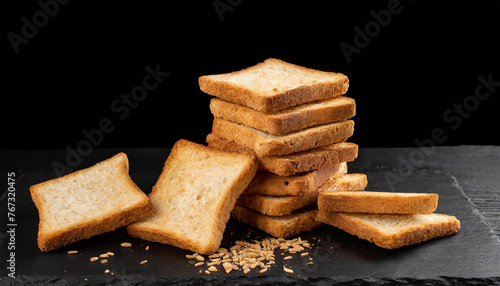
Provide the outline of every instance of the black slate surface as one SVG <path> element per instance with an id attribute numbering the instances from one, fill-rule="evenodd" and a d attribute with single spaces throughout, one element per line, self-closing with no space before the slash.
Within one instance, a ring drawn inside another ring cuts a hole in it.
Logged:
<path id="1" fill-rule="evenodd" d="M 1 210 L 0 232 L 1 246 L 1 284 L 43 283 L 92 285 L 97 284 L 183 283 L 240 284 L 272 283 L 315 284 L 331 283 L 340 285 L 389 284 L 455 285 L 460 284 L 500 284 L 500 242 L 495 232 L 500 227 L 488 220 L 490 214 L 495 214 L 495 197 L 500 191 L 498 180 L 500 147 L 440 147 L 422 161 L 408 161 L 417 149 L 361 149 L 359 158 L 349 165 L 350 172 L 362 172 L 367 174 L 369 183 L 367 190 L 413 192 L 434 192 L 440 195 L 437 212 L 456 216 L 461 222 L 461 228 L 458 234 L 394 250 L 385 250 L 330 226 L 299 235 L 303 239 L 308 239 L 314 244 L 308 258 L 294 255 L 294 259 L 286 261 L 285 265 L 294 269 L 293 275 L 282 272 L 282 251 L 276 250 L 277 264 L 264 274 L 258 274 L 254 271 L 246 275 L 241 272 L 198 274 L 199 269 L 184 257 L 190 252 L 173 247 L 129 237 L 123 228 L 82 241 L 48 253 L 41 253 L 37 247 L 36 240 L 38 215 L 29 195 L 29 185 L 56 177 L 50 166 L 53 161 L 64 162 L 66 153 L 62 150 L 1 150 L 2 174 L 6 182 L 7 172 L 16 172 L 16 279 L 7 278 L 7 261 L 6 212 L 7 198 L 4 186 L 0 200 Z M 149 193 L 159 174 L 169 149 L 145 149 L 111 150 L 95 150 L 81 162 L 77 169 L 86 167 L 124 150 L 129 156 L 131 177 L 144 192 Z M 237 240 L 261 239 L 268 236 L 263 232 L 231 219 L 227 226 L 222 245 L 229 248 Z M 115 253 L 108 264 L 90 263 L 89 258 L 110 251 Z M 478 206 L 466 192 L 472 192 L 478 197 L 492 197 Z M 130 248 L 120 248 L 120 242 L 129 241 L 134 245 Z M 79 250 L 77 255 L 68 255 L 67 250 Z M 149 262 L 140 266 L 139 262 L 146 259 Z M 114 275 L 103 273 L 108 268 Z M 314 264 L 306 265 L 311 260 Z"/>

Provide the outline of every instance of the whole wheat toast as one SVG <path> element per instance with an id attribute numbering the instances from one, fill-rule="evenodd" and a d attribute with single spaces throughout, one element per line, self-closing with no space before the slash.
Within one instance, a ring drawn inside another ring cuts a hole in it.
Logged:
<path id="1" fill-rule="evenodd" d="M 211 99 L 210 109 L 215 118 L 219 118 L 241 124 L 263 131 L 273 134 L 284 134 L 303 129 L 308 127 L 327 123 L 344 121 L 351 118 L 355 115 L 355 103 L 354 99 L 342 96 L 332 98 L 299 105 L 273 113 L 267 114 L 254 109 L 215 98 Z"/>
<path id="2" fill-rule="evenodd" d="M 184 140 L 179 140 L 174 146 L 165 164 L 162 172 L 149 197 L 153 205 L 154 215 L 126 227 L 130 235 L 148 240 L 169 244 L 201 254 L 210 254 L 216 251 L 220 244 L 226 224 L 238 198 L 256 173 L 258 163 L 253 155 L 227 152 L 211 148 Z"/>
<path id="3" fill-rule="evenodd" d="M 317 147 L 343 142 L 349 138 L 354 133 L 354 121 L 349 120 L 315 126 L 282 135 L 274 135 L 246 126 L 221 119 L 215 118 L 213 122 L 212 132 L 215 136 L 220 137 L 252 149 L 258 156 L 271 155 L 283 155 L 302 151 Z"/>
<path id="4" fill-rule="evenodd" d="M 276 111 L 304 103 L 338 96 L 346 93 L 349 85 L 347 76 L 337 73 L 320 71 L 299 66 L 276 59 L 271 58 L 254 66 L 239 71 L 223 74 L 200 76 L 199 81 L 200 89 L 204 92 L 230 102 L 246 106 L 267 113 Z"/>
<path id="5" fill-rule="evenodd" d="M 349 213 L 332 212 L 323 210 L 317 212 L 316 220 L 326 224 L 332 225 L 360 238 L 370 241 L 383 248 L 392 249 L 425 241 L 433 238 L 451 235 L 457 232 L 460 228 L 460 222 L 456 217 L 443 214 L 415 214 L 411 215 L 405 214 L 371 214 Z"/>
<path id="6" fill-rule="evenodd" d="M 38 236 L 38 246 L 43 251 L 49 251 L 80 240 L 121 227 L 148 216 L 152 214 L 152 206 L 147 196 L 137 187 L 128 174 L 129 166 L 126 154 L 120 153 L 113 157 L 88 168 L 64 176 L 31 186 L 30 190 L 31 196 L 39 212 L 40 218 Z"/>
<path id="7" fill-rule="evenodd" d="M 266 171 L 274 173 L 280 176 L 288 176 L 319 169 L 344 162 L 349 162 L 357 158 L 358 152 L 358 147 L 355 143 L 342 142 L 290 154 L 280 155 L 257 156 L 261 168 Z M 219 137 L 211 133 L 207 136 L 206 140 L 209 146 L 218 149 L 229 151 L 256 154 L 253 150 L 244 146 Z"/>

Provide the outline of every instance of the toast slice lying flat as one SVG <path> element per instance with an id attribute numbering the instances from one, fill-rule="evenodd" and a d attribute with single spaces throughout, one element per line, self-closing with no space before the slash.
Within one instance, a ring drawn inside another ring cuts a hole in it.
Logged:
<path id="1" fill-rule="evenodd" d="M 278 238 L 285 238 L 316 229 L 323 225 L 321 223 L 316 221 L 315 217 L 317 210 L 315 207 L 298 210 L 290 214 L 283 216 L 271 216 L 263 214 L 242 206 L 237 205 L 232 212 L 232 216 L 242 222 L 256 227 Z"/>
<path id="2" fill-rule="evenodd" d="M 275 135 L 246 126 L 221 119 L 215 118 L 213 122 L 212 133 L 217 136 L 247 147 L 253 149 L 258 156 L 271 155 L 283 155 L 306 150 L 335 143 L 343 142 L 353 135 L 354 129 L 354 121 L 349 120 L 315 126 L 282 135 Z"/>
<path id="3" fill-rule="evenodd" d="M 279 176 L 275 174 L 267 172 L 265 173 L 257 173 L 244 192 L 244 194 L 250 195 L 254 194 L 259 195 L 272 195 L 276 196 L 295 195 L 310 193 L 317 190 L 324 182 L 333 177 L 339 177 L 343 175 L 347 172 L 347 165 L 344 161 L 343 163 L 337 164 L 303 174 L 291 176 Z"/>
<path id="4" fill-rule="evenodd" d="M 352 174 L 346 174 L 342 176 L 335 177 L 335 176 L 330 177 L 324 184 L 319 187 L 318 192 L 326 192 L 349 191 L 362 191 L 366 188 L 368 184 L 366 174 L 354 173 Z"/>
<path id="5" fill-rule="evenodd" d="M 273 134 L 284 134 L 303 129 L 307 127 L 328 123 L 344 121 L 351 118 L 355 115 L 355 103 L 354 99 L 342 96 L 303 104 L 273 113 L 267 114 L 248 107 L 232 103 L 216 98 L 212 99 L 210 105 L 211 112 L 215 117 L 245 125 L 253 128 Z"/>
<path id="6" fill-rule="evenodd" d="M 327 210 L 333 212 L 375 213 L 398 214 L 430 214 L 436 210 L 438 202 L 438 195 L 427 193 L 405 193 L 383 192 L 360 192 L 340 191 L 338 192 L 321 192 L 318 197 L 318 208 L 321 210 Z"/>
<path id="7" fill-rule="evenodd" d="M 87 169 L 80 170 L 62 177 L 50 180 L 30 187 L 31 196 L 39 212 L 40 218 L 38 236 L 38 246 L 43 251 L 49 251 L 74 242 L 121 227 L 148 216 L 152 214 L 152 206 L 147 196 L 137 187 L 128 174 L 129 166 L 126 154 L 120 153 Z"/>
<path id="8" fill-rule="evenodd" d="M 153 205 L 154 215 L 126 227 L 130 235 L 151 241 L 169 244 L 201 254 L 210 254 L 216 251 L 220 244 L 226 224 L 238 198 L 256 173 L 258 164 L 254 156 L 250 154 L 231 153 L 214 149 L 184 140 L 179 140 L 174 146 L 168 158 L 165 163 L 163 171 L 149 196 Z"/>
<path id="9" fill-rule="evenodd" d="M 226 74 L 210 75 L 199 77 L 200 89 L 204 92 L 230 102 L 242 105 L 268 113 L 304 103 L 338 96 L 346 93 L 349 85 L 347 76 L 339 73 L 325 72 L 306 68 L 275 59 L 270 58 L 252 67 Z"/>
<path id="10" fill-rule="evenodd" d="M 278 196 L 256 195 L 242 195 L 238 200 L 237 204 L 254 210 L 266 215 L 275 216 L 280 216 L 287 215 L 298 209 L 308 206 L 315 205 L 317 201 L 318 194 L 317 190 L 313 192 L 296 196 Z"/>
<path id="11" fill-rule="evenodd" d="M 369 214 L 347 213 L 328 212 L 320 210 L 317 213 L 316 220 L 339 228 L 351 234 L 374 243 L 378 246 L 383 248 L 392 249 L 425 241 L 433 238 L 451 235 L 457 232 L 460 228 L 460 222 L 456 217 L 443 214 L 417 214 L 413 215 L 393 214 Z"/>
<path id="12" fill-rule="evenodd" d="M 289 176 L 300 173 L 315 170 L 343 162 L 350 162 L 357 158 L 358 152 L 358 147 L 355 143 L 344 142 L 315 148 L 295 153 L 283 155 L 279 155 L 257 156 L 260 167 L 266 171 L 274 173 L 280 176 Z M 255 154 L 253 150 L 244 146 L 219 137 L 211 133 L 208 135 L 206 140 L 209 146 L 218 149 L 236 152 L 247 152 Z"/>

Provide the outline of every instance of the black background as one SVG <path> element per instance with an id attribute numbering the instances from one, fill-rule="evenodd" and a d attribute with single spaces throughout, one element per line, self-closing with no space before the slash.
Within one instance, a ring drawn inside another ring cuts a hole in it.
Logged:
<path id="1" fill-rule="evenodd" d="M 202 75 L 235 71 L 273 57 L 315 69 L 345 73 L 351 81 L 347 96 L 356 99 L 355 134 L 349 141 L 367 147 L 419 146 L 415 140 L 431 143 L 433 130 L 441 128 L 445 137 L 438 145 L 483 144 L 500 144 L 497 133 L 500 86 L 459 122 L 442 118 L 446 111 L 472 97 L 479 83 L 478 76 L 500 82 L 499 30 L 500 24 L 500 1 L 402 1 L 399 6 L 402 12 L 392 15 L 389 23 L 374 34 L 369 43 L 347 61 L 340 47 L 341 42 L 355 45 L 355 26 L 362 30 L 375 21 L 370 11 L 378 12 L 387 8 L 389 1 L 227 1 L 69 1 L 58 9 L 27 43 L 20 44 L 16 54 L 9 38 L 9 32 L 22 36 L 23 17 L 33 22 L 33 16 L 42 9 L 37 1 L 0 1 L 1 132 L 1 148 L 76 148 L 85 137 L 81 131 L 97 129 L 102 118 L 110 118 L 115 130 L 104 135 L 97 147 L 168 147 L 181 138 L 202 143 L 211 129 L 212 119 L 209 109 L 210 97 L 199 90 L 197 79 Z M 141 83 L 148 65 L 154 69 L 157 65 L 169 76 L 121 120 L 111 107 L 112 103 Z M 229 7 L 221 16 L 214 5 Z"/>

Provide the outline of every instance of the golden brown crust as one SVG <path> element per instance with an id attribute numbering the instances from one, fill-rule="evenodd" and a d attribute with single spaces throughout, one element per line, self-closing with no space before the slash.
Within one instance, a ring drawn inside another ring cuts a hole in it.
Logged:
<path id="1" fill-rule="evenodd" d="M 266 171 L 274 173 L 280 176 L 289 176 L 322 168 L 344 162 L 350 162 L 357 158 L 358 152 L 358 147 L 355 143 L 342 142 L 290 154 L 282 155 L 257 156 L 261 168 Z M 249 148 L 244 146 L 216 136 L 213 134 L 209 134 L 206 140 L 209 146 L 218 149 L 236 152 L 251 153 L 256 154 Z"/>
<path id="2" fill-rule="evenodd" d="M 288 176 L 279 176 L 269 172 L 261 173 L 257 173 L 246 189 L 244 193 L 248 195 L 254 194 L 279 196 L 292 195 L 299 195 L 309 193 L 315 191 L 326 181 L 331 177 L 340 176 L 347 172 L 347 166 L 344 167 L 345 163 L 341 163 L 325 167 L 321 169 L 298 175 Z"/>
<path id="3" fill-rule="evenodd" d="M 315 205 L 317 200 L 318 192 L 314 191 L 309 193 L 301 195 L 295 196 L 277 196 L 255 195 L 241 195 L 237 202 L 237 204 L 254 210 L 267 215 L 276 216 L 280 216 L 287 215 L 298 209 L 308 206 Z"/>
<path id="4" fill-rule="evenodd" d="M 438 198 L 438 194 L 418 193 L 404 193 L 382 192 L 356 192 L 343 191 L 339 192 L 321 192 L 318 197 L 318 208 L 322 210 L 334 212 L 374 213 L 401 214 L 430 214 L 437 208 Z"/>
<path id="5" fill-rule="evenodd" d="M 267 59 L 267 60 L 254 66 L 238 71 L 226 74 L 201 76 L 199 79 L 199 86 L 202 91 L 230 102 L 250 107 L 266 113 L 269 113 L 307 102 L 338 96 L 346 93 L 349 85 L 348 76 L 338 73 L 320 71 L 299 66 L 275 59 Z M 250 72 L 263 68 L 268 64 L 277 64 L 286 68 L 287 66 L 299 69 L 307 73 L 321 73 L 325 79 L 321 81 L 314 80 L 301 84 L 296 87 L 269 93 L 260 93 L 247 86 L 233 82 L 228 80 L 232 75 Z"/>
<path id="6" fill-rule="evenodd" d="M 296 211 L 288 215 L 279 217 L 273 216 L 265 215 L 242 206 L 237 205 L 231 213 L 233 217 L 242 222 L 256 227 L 278 238 L 285 238 L 309 231 L 319 228 L 322 224 L 316 221 L 315 217 L 317 210 L 316 208 L 309 208 Z"/>
<path id="7" fill-rule="evenodd" d="M 258 130 L 225 120 L 215 118 L 213 123 L 212 132 L 214 135 L 253 149 L 258 156 L 273 155 L 283 155 L 302 151 L 317 147 L 343 142 L 353 134 L 354 130 L 354 121 L 348 120 L 342 122 L 332 123 L 311 127 L 298 131 L 282 135 L 272 135 Z"/>
<path id="8" fill-rule="evenodd" d="M 146 217 L 152 214 L 152 207 L 151 203 L 147 197 L 137 186 L 132 180 L 128 174 L 129 165 L 128 164 L 128 159 L 125 153 L 119 153 L 113 157 L 98 163 L 91 167 L 74 172 L 70 174 L 31 186 L 30 189 L 31 196 L 39 212 L 38 246 L 43 251 L 49 251 L 74 242 L 91 237 L 91 236 L 114 230 L 119 227 L 126 225 Z M 70 228 L 53 231 L 45 229 L 44 222 L 51 218 L 47 218 L 43 200 L 40 194 L 42 187 L 52 184 L 56 180 L 72 178 L 89 171 L 89 169 L 96 167 L 103 164 L 107 164 L 111 160 L 116 159 L 120 160 L 119 168 L 124 176 L 123 178 L 128 186 L 128 191 L 144 196 L 144 200 L 107 216 L 92 220 L 83 222 L 73 226 Z"/>
<path id="9" fill-rule="evenodd" d="M 215 98 L 211 99 L 210 108 L 212 113 L 215 117 L 241 124 L 273 134 L 284 134 L 303 129 L 308 127 L 327 123 L 344 121 L 351 118 L 355 115 L 355 103 L 354 99 L 341 96 L 334 98 L 308 104 L 307 108 L 302 105 L 283 110 L 277 113 L 267 114 L 254 109 Z"/>
<path id="10" fill-rule="evenodd" d="M 419 243 L 433 238 L 451 235 L 457 232 L 460 228 L 460 221 L 453 216 L 441 214 L 411 215 L 405 215 L 387 214 L 384 216 L 392 216 L 396 218 L 399 216 L 407 217 L 416 216 L 431 216 L 435 217 L 432 222 L 428 221 L 417 225 L 406 226 L 400 227 L 397 232 L 390 232 L 384 231 L 376 225 L 363 220 L 363 216 L 372 216 L 375 214 L 366 214 L 346 213 L 328 212 L 320 210 L 317 213 L 316 220 L 320 222 L 334 226 L 360 238 L 373 242 L 378 246 L 383 248 L 390 249 L 398 248 L 404 246 Z"/>

